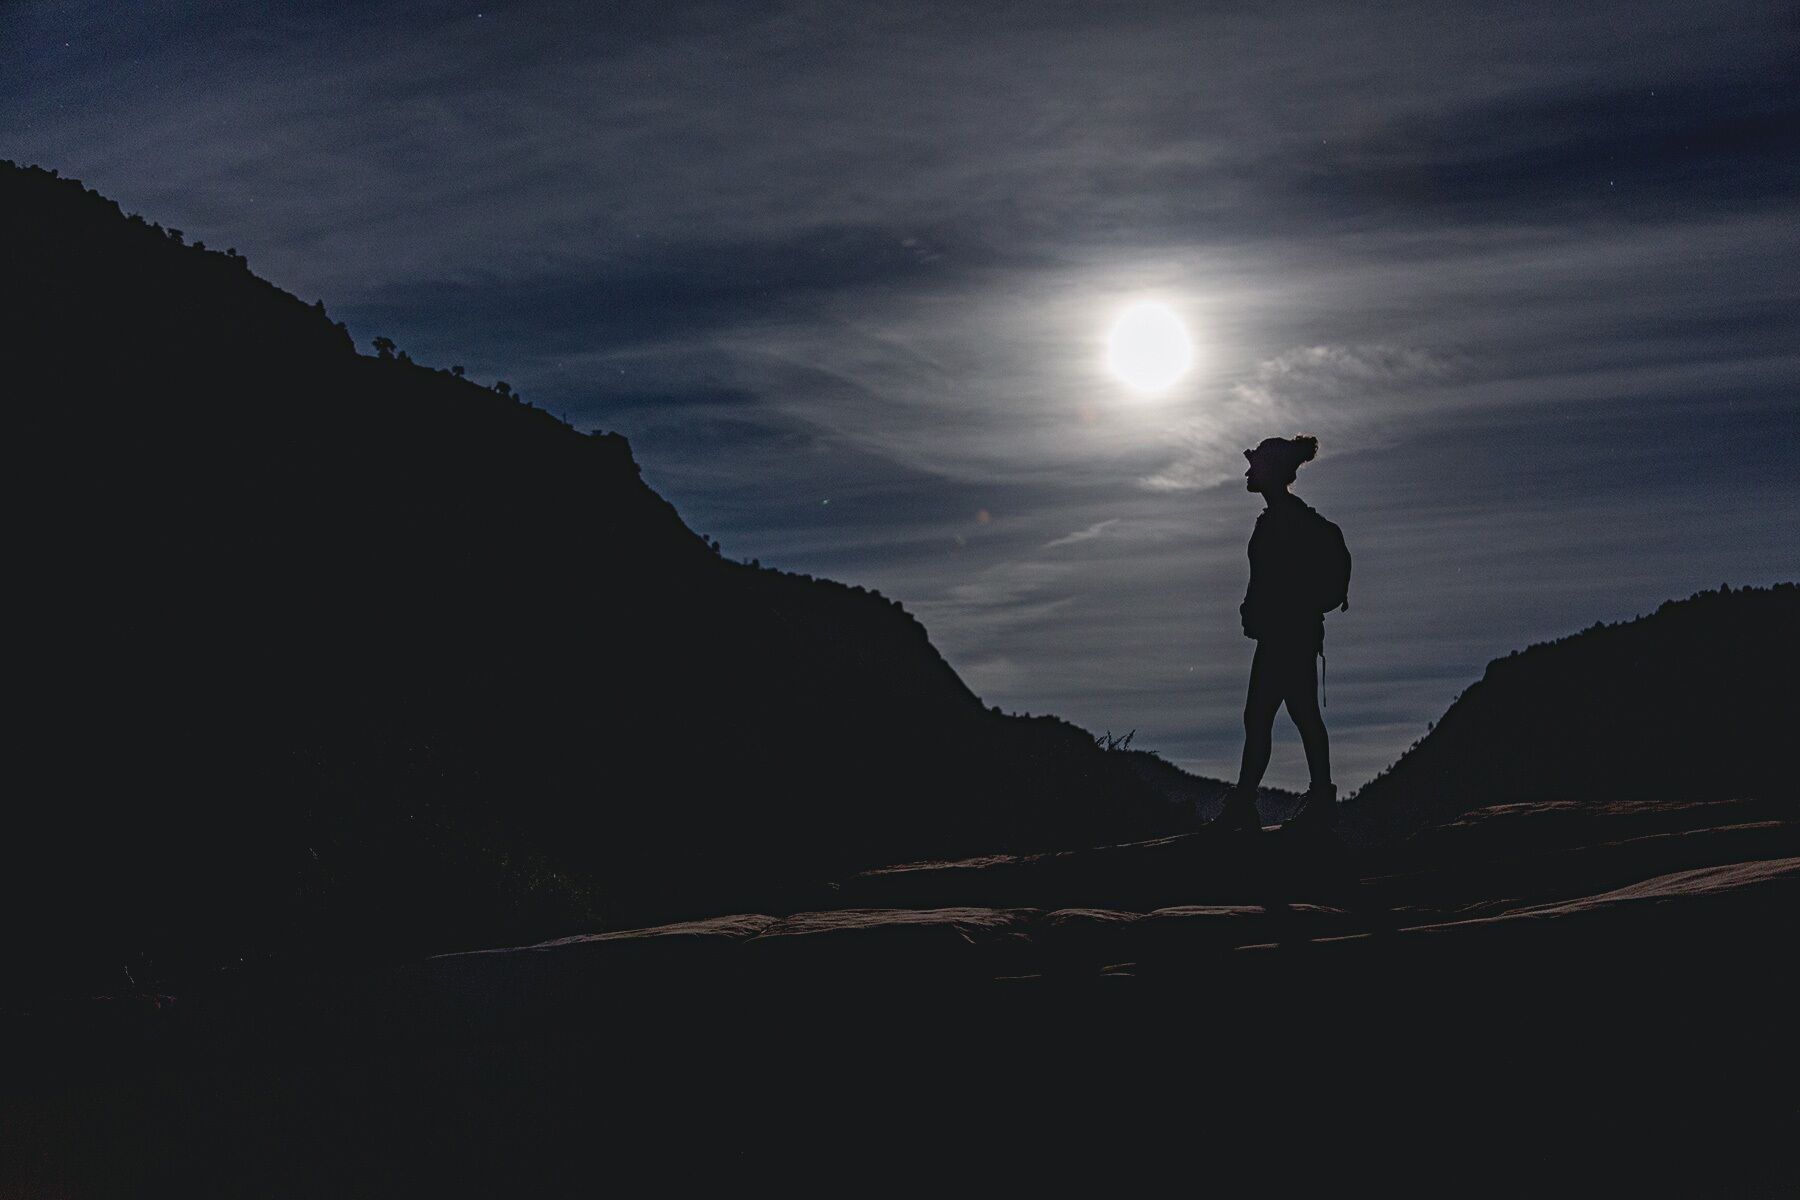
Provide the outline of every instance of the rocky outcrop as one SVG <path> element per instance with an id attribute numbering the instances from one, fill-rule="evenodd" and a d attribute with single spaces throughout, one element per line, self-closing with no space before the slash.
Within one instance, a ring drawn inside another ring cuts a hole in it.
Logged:
<path id="1" fill-rule="evenodd" d="M 544 1008 L 668 992 L 724 989 L 736 995 L 805 993 L 824 989 L 933 991 L 974 985 L 1053 986 L 1123 980 L 1180 986 L 1296 969 L 1424 971 L 1429 963 L 1486 960 L 1483 969 L 1642 951 L 1674 964 L 1689 954 L 1712 956 L 1731 946 L 1751 956 L 1776 921 L 1800 912 L 1800 820 L 1755 817 L 1755 806 L 1617 804 L 1600 810 L 1615 835 L 1577 852 L 1568 839 L 1597 835 L 1591 809 L 1575 825 L 1560 806 L 1508 807 L 1471 815 L 1457 830 L 1418 840 L 1410 863 L 1391 853 L 1370 873 L 1346 850 L 1269 834 L 1251 838 L 1192 835 L 1081 853 L 916 864 L 867 873 L 842 885 L 846 907 L 786 914 L 747 914 L 434 958 L 402 972 L 407 987 L 423 987 L 469 1020 L 529 1023 L 546 1019 Z M 1222 873 L 1197 870 L 1236 857 L 1238 902 L 1119 906 L 1125 896 L 1230 889 Z M 1505 864 L 1516 887 L 1492 886 Z M 502 1005 L 495 980 L 511 980 Z M 1449 861 L 1450 845 L 1461 844 L 1461 862 Z M 1073 902 L 1084 890 L 1103 901 Z"/>

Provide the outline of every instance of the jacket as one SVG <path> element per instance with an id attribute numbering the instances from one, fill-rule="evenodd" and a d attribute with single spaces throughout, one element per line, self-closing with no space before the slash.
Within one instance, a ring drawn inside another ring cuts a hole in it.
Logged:
<path id="1" fill-rule="evenodd" d="M 1317 652 L 1322 650 L 1324 622 L 1314 596 L 1318 565 L 1314 560 L 1324 544 L 1323 535 L 1330 523 L 1297 497 L 1284 492 L 1258 518 L 1249 544 L 1250 580 L 1240 611 L 1244 634 L 1253 639 L 1303 643 Z"/>

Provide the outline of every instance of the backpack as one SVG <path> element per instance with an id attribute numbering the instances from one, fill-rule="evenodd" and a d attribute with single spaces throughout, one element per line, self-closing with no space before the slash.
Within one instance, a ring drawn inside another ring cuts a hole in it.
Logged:
<path id="1" fill-rule="evenodd" d="M 1313 610 L 1322 614 L 1337 609 L 1348 609 L 1348 589 L 1351 571 L 1351 557 L 1339 526 L 1313 511 L 1315 526 L 1313 536 L 1314 544 L 1307 558 L 1308 568 L 1306 583 L 1307 594 Z"/>

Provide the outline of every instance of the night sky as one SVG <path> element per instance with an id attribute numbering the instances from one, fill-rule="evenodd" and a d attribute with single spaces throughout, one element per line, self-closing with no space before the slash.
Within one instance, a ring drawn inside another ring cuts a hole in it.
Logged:
<path id="1" fill-rule="evenodd" d="M 1340 786 L 1353 789 L 1395 758 L 1496 655 L 1705 588 L 1800 578 L 1800 9 L 1781 3 L 1467 5 L 943 4 L 660 3 L 311 5 L 12 3 L 0 8 L 0 156 L 55 167 L 192 239 L 240 249 L 255 271 L 345 320 L 361 348 L 385 334 L 422 362 L 509 381 L 538 406 L 630 437 L 648 481 L 733 557 L 868 585 L 904 602 L 984 701 L 1124 733 L 1192 770 L 1233 778 L 1251 645 L 1237 629 L 1248 536 L 1262 501 L 1242 490 L 1243 446 L 1304 430 L 1323 443 L 1294 490 L 1344 527 L 1356 560 L 1351 610 L 1327 620 L 1328 718 Z M 1195 365 L 1167 392 L 1140 396 L 1104 368 L 1104 338 L 1117 313 L 1145 298 L 1167 304 L 1193 333 Z M 1298 740 L 1282 717 L 1269 782 L 1305 786 Z"/>

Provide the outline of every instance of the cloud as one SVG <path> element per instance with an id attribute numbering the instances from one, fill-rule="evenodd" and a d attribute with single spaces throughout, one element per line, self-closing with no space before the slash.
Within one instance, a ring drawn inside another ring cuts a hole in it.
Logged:
<path id="1" fill-rule="evenodd" d="M 1417 348 L 1381 344 L 1296 346 L 1259 361 L 1243 378 L 1229 385 L 1226 399 L 1215 411 L 1193 421 L 1176 436 L 1185 449 L 1182 456 L 1140 479 L 1141 486 L 1156 493 L 1205 489 L 1243 474 L 1242 450 L 1268 437 L 1310 432 L 1323 437 L 1329 449 L 1366 444 L 1379 437 L 1385 416 L 1408 407 L 1408 392 L 1449 379 L 1454 371 L 1452 356 Z"/>
<path id="2" fill-rule="evenodd" d="M 1451 369 L 1444 356 L 1422 349 L 1377 344 L 1373 345 L 1317 345 L 1290 349 L 1259 363 L 1251 379 L 1232 385 L 1236 397 L 1262 408 L 1308 408 L 1322 403 L 1366 399 L 1379 391 L 1410 386 L 1420 381 L 1442 379 Z"/>
<path id="3" fill-rule="evenodd" d="M 1118 525 L 1121 519 L 1115 517 L 1099 521 L 1080 530 L 1073 531 L 1043 544 L 1043 549 L 1051 549 L 1063 546 L 1074 545 L 1100 536 Z"/>

